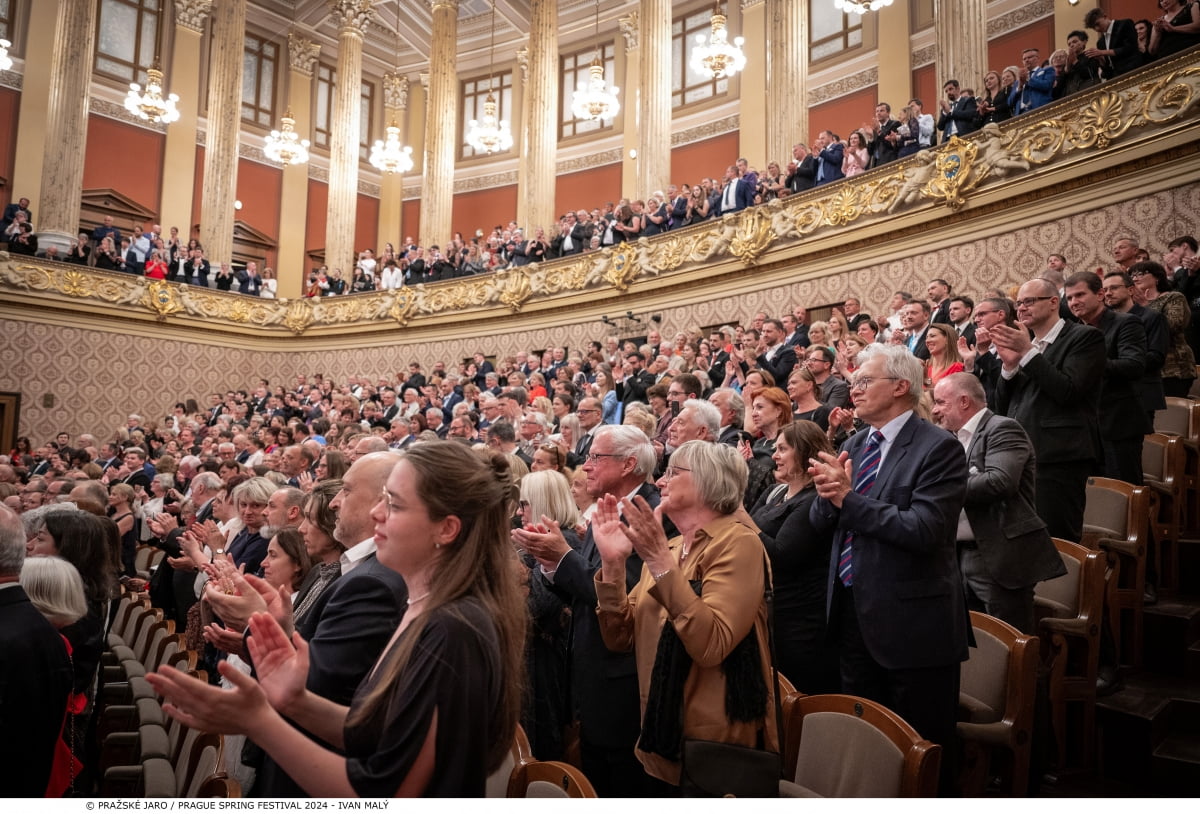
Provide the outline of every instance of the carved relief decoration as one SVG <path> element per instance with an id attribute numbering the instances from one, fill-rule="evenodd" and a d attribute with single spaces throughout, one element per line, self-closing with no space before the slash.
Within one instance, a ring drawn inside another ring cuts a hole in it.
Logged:
<path id="1" fill-rule="evenodd" d="M 406 74 L 386 73 L 383 78 L 384 96 L 385 107 L 394 110 L 406 110 L 408 105 L 409 80 Z"/>
<path id="2" fill-rule="evenodd" d="M 694 226 L 561 260 L 437 284 L 319 300 L 260 300 L 224 292 L 39 261 L 0 254 L 0 288 L 35 299 L 49 297 L 89 300 L 160 319 L 198 318 L 302 334 L 316 329 L 411 323 L 424 317 L 492 306 L 519 313 L 533 303 L 558 294 L 607 288 L 623 293 L 644 280 L 680 271 L 721 268 L 721 274 L 779 259 L 803 240 L 877 223 L 898 211 L 923 213 L 927 219 L 938 217 L 938 209 L 967 207 L 974 197 L 1031 168 L 1077 161 L 1119 145 L 1153 141 L 1167 133 L 1200 132 L 1200 67 L 1194 55 L 1185 55 L 1151 71 L 1114 82 L 1001 125 L 989 125 L 980 132 L 843 181 Z M 472 182 L 486 187 L 499 183 L 497 176 L 485 176 Z"/>
<path id="3" fill-rule="evenodd" d="M 561 160 L 556 163 L 556 171 L 559 175 L 595 167 L 618 163 L 622 160 L 623 152 L 620 148 L 608 150 Z"/>
<path id="4" fill-rule="evenodd" d="M 708 122 L 700 125 L 673 133 L 671 141 L 673 147 L 700 141 L 730 132 L 737 131 L 740 126 L 740 117 L 738 113 Z"/>
<path id="5" fill-rule="evenodd" d="M 825 101 L 847 95 L 863 88 L 878 84 L 878 67 L 871 68 L 854 74 L 848 75 L 834 82 L 810 89 L 808 93 L 808 101 L 810 107 L 820 104 Z"/>
<path id="6" fill-rule="evenodd" d="M 204 24 L 212 9 L 213 0 L 174 0 L 175 18 L 176 25 L 198 32 L 203 33 Z"/>
<path id="7" fill-rule="evenodd" d="M 1055 0 L 1036 0 L 1008 13 L 989 20 L 987 24 L 987 35 L 990 39 L 1020 28 L 1047 16 L 1054 14 Z"/>
<path id="8" fill-rule="evenodd" d="M 911 67 L 915 69 L 927 65 L 934 63 L 936 58 L 936 44 L 931 44 L 913 52 L 911 58 Z"/>
<path id="9" fill-rule="evenodd" d="M 339 29 L 339 34 L 355 34 L 361 37 L 367 26 L 371 22 L 374 12 L 372 0 L 330 0 L 330 12 Z"/>
<path id="10" fill-rule="evenodd" d="M 291 32 L 288 38 L 288 46 L 290 68 L 310 78 L 313 74 L 316 63 L 319 58 L 321 45 L 299 34 Z"/>
<path id="11" fill-rule="evenodd" d="M 639 48 L 639 34 L 640 20 L 638 11 L 634 10 L 629 14 L 618 19 L 619 29 L 625 40 L 627 53 Z"/>
<path id="12" fill-rule="evenodd" d="M 23 86 L 23 74 L 10 70 L 0 71 L 0 86 L 8 87 L 17 90 L 21 90 Z"/>
<path id="13" fill-rule="evenodd" d="M 131 113 L 122 105 L 92 95 L 89 99 L 89 112 L 112 119 L 118 120 L 144 129 L 148 129 L 160 133 L 166 133 L 166 124 L 141 119 Z"/>
<path id="14" fill-rule="evenodd" d="M 524 46 L 515 51 L 515 58 L 521 72 L 522 81 L 527 81 L 528 77 L 529 59 L 529 51 L 528 47 Z"/>

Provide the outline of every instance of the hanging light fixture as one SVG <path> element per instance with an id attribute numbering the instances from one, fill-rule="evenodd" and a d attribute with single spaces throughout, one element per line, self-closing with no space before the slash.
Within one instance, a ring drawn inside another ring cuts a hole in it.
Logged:
<path id="1" fill-rule="evenodd" d="M 620 107 L 617 87 L 608 88 L 604 75 L 604 66 L 601 58 L 603 45 L 597 44 L 597 53 L 589 67 L 589 79 L 580 82 L 578 89 L 573 94 L 571 111 L 575 118 L 585 120 L 610 119 L 618 114 Z M 597 0 L 595 11 L 595 34 L 599 37 L 599 0 Z"/>
<path id="2" fill-rule="evenodd" d="M 402 146 L 400 138 L 400 129 L 394 118 L 386 129 L 386 140 L 376 140 L 372 147 L 369 160 L 371 164 L 382 172 L 392 174 L 409 172 L 413 167 L 412 150 L 411 146 Z"/>
<path id="3" fill-rule="evenodd" d="M 470 120 L 466 137 L 468 143 L 476 152 L 491 153 L 509 150 L 513 144 L 513 138 L 507 121 L 500 120 L 497 115 L 497 104 L 494 90 L 495 0 L 492 0 L 491 54 L 489 64 L 489 91 L 483 106 L 484 110 L 480 120 Z"/>
<path id="4" fill-rule="evenodd" d="M 163 74 L 158 57 L 147 71 L 147 84 L 144 92 L 138 83 L 130 83 L 130 90 L 125 99 L 125 108 L 131 113 L 141 119 L 164 124 L 173 123 L 181 117 L 176 105 L 180 98 L 173 92 L 164 98 L 163 91 Z"/>
<path id="5" fill-rule="evenodd" d="M 7 70 L 11 68 L 14 63 L 8 53 L 8 50 L 11 46 L 11 42 L 5 39 L 0 39 L 0 70 Z"/>
<path id="6" fill-rule="evenodd" d="M 893 0 L 834 0 L 834 7 L 846 13 L 853 13 L 861 16 L 869 11 L 876 11 L 883 7 L 892 5 Z"/>
<path id="7" fill-rule="evenodd" d="M 697 34 L 696 45 L 692 52 L 691 67 L 695 71 L 715 79 L 733 76 L 745 67 L 746 57 L 742 49 L 744 38 L 739 36 L 730 43 L 728 39 L 727 19 L 718 6 L 714 11 L 711 20 L 711 33 L 707 39 L 704 34 Z"/>
<path id="8" fill-rule="evenodd" d="M 385 129 L 386 133 L 386 140 L 376 140 L 371 149 L 369 163 L 385 174 L 402 174 L 411 170 L 414 165 L 411 146 L 402 146 L 400 136 L 400 129 L 394 117 Z M 395 42 L 395 75 L 399 75 L 400 8 L 397 3 Z"/>
<path id="9" fill-rule="evenodd" d="M 294 129 L 295 121 L 290 110 L 281 118 L 281 129 L 272 131 L 265 141 L 263 149 L 266 156 L 273 161 L 285 165 L 300 165 L 308 162 L 310 157 L 309 151 L 310 141 L 299 137 Z"/>

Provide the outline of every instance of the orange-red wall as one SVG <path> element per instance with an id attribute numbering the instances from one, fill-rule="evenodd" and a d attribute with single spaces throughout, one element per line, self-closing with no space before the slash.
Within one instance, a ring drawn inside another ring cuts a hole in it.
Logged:
<path id="1" fill-rule="evenodd" d="M 7 180 L 5 185 L 0 188 L 0 206 L 5 206 L 14 200 L 18 200 L 22 195 L 20 191 L 15 192 L 11 187 L 15 160 L 15 151 L 20 95 L 17 91 L 6 88 L 0 88 L 0 122 L 6 123 L 0 129 L 0 176 Z"/>
<path id="2" fill-rule="evenodd" d="M 610 201 L 615 203 L 620 197 L 629 196 L 621 190 L 622 169 L 621 164 L 617 163 L 561 175 L 556 178 L 556 216 L 568 210 L 589 209 L 603 206 Z M 553 224 L 544 224 L 548 234 L 553 234 L 550 228 Z"/>
<path id="3" fill-rule="evenodd" d="M 1147 19 L 1152 21 L 1162 15 L 1161 11 L 1153 0 L 1108 0 L 1108 3 L 1100 3 L 1101 7 L 1106 8 L 1110 16 L 1116 19 Z M 1090 6 L 1080 5 L 1078 13 L 1078 28 L 1083 29 L 1083 18 Z M 1094 33 L 1089 35 L 1094 42 L 1095 37 Z"/>
<path id="4" fill-rule="evenodd" d="M 411 242 L 416 242 L 420 219 L 420 199 L 416 199 L 402 202 L 401 216 L 402 220 L 401 226 L 403 235 L 394 241 L 384 236 L 383 243 L 392 242 L 398 253 L 402 251 L 402 244 L 407 245 Z M 412 241 L 407 240 L 412 237 Z"/>
<path id="5" fill-rule="evenodd" d="M 277 241 L 280 216 L 280 203 L 282 179 L 282 170 L 240 158 L 238 163 L 237 180 L 237 199 L 242 202 L 242 208 L 234 217 Z M 267 252 L 266 265 L 277 266 L 279 253 L 274 249 Z"/>
<path id="6" fill-rule="evenodd" d="M 933 115 L 937 118 L 939 91 L 937 87 L 936 66 L 931 64 L 914 70 L 912 74 L 912 86 L 914 93 L 914 97 L 922 101 L 923 111 Z M 899 103 L 893 103 L 893 115 L 898 115 L 899 110 L 910 100 L 904 100 Z"/>
<path id="7" fill-rule="evenodd" d="M 810 136 L 808 144 L 812 146 L 818 133 L 823 130 L 831 130 L 843 140 L 847 139 L 851 131 L 860 128 L 863 123 L 872 120 L 878 93 L 877 86 L 870 86 L 845 96 L 810 108 L 809 113 Z M 772 157 L 784 163 L 792 158 L 788 156 Z M 897 103 L 892 101 L 893 110 L 897 109 Z"/>
<path id="8" fill-rule="evenodd" d="M 190 237 L 199 237 L 198 229 L 201 217 L 203 181 L 205 158 L 205 148 L 197 145 L 196 152 L 193 191 L 191 227 L 192 231 Z"/>
<path id="9" fill-rule="evenodd" d="M 1009 33 L 990 41 L 988 48 L 989 67 L 994 70 L 1002 71 L 1009 66 L 1021 67 L 1021 52 L 1030 47 L 1039 48 L 1041 60 L 1046 61 L 1055 48 L 1053 19 L 1048 17 L 1023 28 Z M 1087 10 L 1081 3 L 1079 7 L 1080 25 L 1082 29 L 1082 17 Z M 975 91 L 980 92 L 982 81 L 981 77 Z M 1093 43 L 1095 39 L 1094 32 L 1091 36 Z M 1066 47 L 1064 42 L 1061 47 Z"/>
<path id="10" fill-rule="evenodd" d="M 348 277 L 358 253 L 368 248 L 378 252 L 384 243 L 391 238 L 378 235 L 379 205 L 379 199 L 359 194 L 357 198 L 356 215 L 355 240 L 354 246 L 355 256 L 346 260 L 346 268 Z"/>
<path id="11" fill-rule="evenodd" d="M 325 243 L 325 230 L 328 199 L 328 187 L 326 183 L 314 180 L 310 178 L 308 183 L 307 211 L 305 237 L 305 252 L 323 248 Z"/>
<path id="12" fill-rule="evenodd" d="M 696 184 L 701 178 L 710 177 L 722 180 L 726 168 L 738 159 L 739 139 L 739 132 L 733 131 L 702 141 L 680 146 L 672 150 L 670 181 L 678 185 L 685 183 Z M 650 194 L 653 190 L 639 191 L 639 197 Z"/>
<path id="13" fill-rule="evenodd" d="M 505 186 L 460 193 L 453 197 L 451 224 L 452 232 L 461 232 L 468 241 L 480 228 L 487 235 L 495 225 L 506 225 L 517 217 L 517 185 L 511 184 Z M 445 244 L 453 235 L 423 235 L 420 241 L 427 246 L 436 244 L 444 248 Z M 405 221 L 405 233 L 415 235 L 417 222 Z M 387 240 L 398 242 L 403 236 L 387 236 Z M 541 224 L 548 228 L 551 224 Z"/>
<path id="14" fill-rule="evenodd" d="M 82 185 L 84 189 L 111 188 L 155 212 L 161 211 L 160 200 L 165 135 L 98 116 L 89 116 L 87 138 Z"/>

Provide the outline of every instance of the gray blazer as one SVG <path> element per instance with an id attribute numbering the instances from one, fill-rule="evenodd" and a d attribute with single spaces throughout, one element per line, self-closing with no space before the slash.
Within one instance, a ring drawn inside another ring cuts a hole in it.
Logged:
<path id="1" fill-rule="evenodd" d="M 1031 586 L 1038 582 L 1065 574 L 1065 568 L 1044 523 L 1035 510 L 1036 461 L 1034 449 L 1026 433 L 1015 420 L 996 415 L 986 408 L 967 450 L 968 476 L 965 510 L 975 536 L 978 549 L 993 580 L 1002 587 L 1012 590 Z"/>

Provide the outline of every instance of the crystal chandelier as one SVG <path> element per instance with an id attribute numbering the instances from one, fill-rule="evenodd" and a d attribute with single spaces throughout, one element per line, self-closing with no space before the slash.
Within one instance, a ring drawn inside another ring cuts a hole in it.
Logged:
<path id="1" fill-rule="evenodd" d="M 401 146 L 400 129 L 394 118 L 386 129 L 386 141 L 377 139 L 372 147 L 369 162 L 383 173 L 395 174 L 409 172 L 413 167 L 412 150 L 411 146 Z"/>
<path id="2" fill-rule="evenodd" d="M 0 39 L 0 70 L 7 70 L 11 68 L 13 64 L 12 58 L 8 55 L 8 50 L 11 46 L 11 42 L 5 39 Z"/>
<path id="3" fill-rule="evenodd" d="M 881 8 L 892 4 L 893 0 L 834 0 L 834 7 L 846 13 L 852 13 L 860 16 L 869 11 L 876 11 Z"/>
<path id="4" fill-rule="evenodd" d="M 495 0 L 492 1 L 491 53 L 489 67 L 489 91 L 483 106 L 483 116 L 477 120 L 470 120 L 466 137 L 468 145 L 477 152 L 490 153 L 509 150 L 513 144 L 513 138 L 507 121 L 500 120 L 497 114 L 498 107 L 493 88 L 494 74 L 495 6 Z"/>
<path id="5" fill-rule="evenodd" d="M 281 121 L 281 129 L 272 131 L 265 141 L 263 152 L 271 160 L 284 165 L 297 165 L 307 163 L 309 159 L 309 151 L 310 141 L 306 139 L 301 139 L 294 129 L 295 121 L 289 109 Z"/>
<path id="6" fill-rule="evenodd" d="M 618 114 L 620 107 L 617 87 L 608 88 L 604 75 L 604 66 L 601 60 L 601 51 L 598 46 L 598 52 L 589 67 L 589 79 L 580 82 L 578 89 L 573 94 L 571 110 L 574 118 L 585 120 L 610 119 Z M 598 38 L 599 0 L 597 0 L 595 14 L 595 29 Z"/>
<path id="7" fill-rule="evenodd" d="M 164 124 L 171 124 L 181 117 L 176 105 L 179 100 L 179 96 L 173 93 L 164 98 L 163 93 L 163 73 L 157 59 L 147 71 L 147 85 L 144 93 L 138 83 L 130 83 L 130 90 L 125 99 L 125 109 L 141 119 Z"/>
<path id="8" fill-rule="evenodd" d="M 691 64 L 692 69 L 715 79 L 732 76 L 743 69 L 746 63 L 746 57 L 742 49 L 744 38 L 737 36 L 730 45 L 726 26 L 727 18 L 718 8 L 711 18 L 711 34 L 707 41 L 704 34 L 697 34 L 696 39 L 697 46 L 693 49 Z M 843 0 L 835 0 L 836 4 Z"/>

